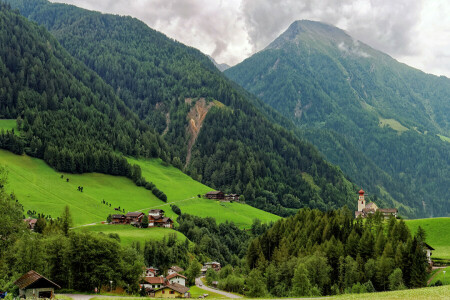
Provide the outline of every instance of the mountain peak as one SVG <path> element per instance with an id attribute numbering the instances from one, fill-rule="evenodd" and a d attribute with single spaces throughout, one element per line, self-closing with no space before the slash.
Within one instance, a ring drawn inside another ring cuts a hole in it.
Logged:
<path id="1" fill-rule="evenodd" d="M 334 26 L 326 23 L 316 21 L 306 20 L 297 20 L 290 25 L 287 30 L 283 33 L 268 46 L 267 45 L 266 49 L 277 48 L 281 48 L 284 44 L 293 42 L 298 43 L 301 41 L 325 41 L 337 43 L 344 42 L 348 42 L 353 40 L 345 31 Z"/>

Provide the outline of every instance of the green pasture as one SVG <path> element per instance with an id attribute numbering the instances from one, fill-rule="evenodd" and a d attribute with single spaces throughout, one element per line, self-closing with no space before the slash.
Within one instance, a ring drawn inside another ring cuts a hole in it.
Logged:
<path id="1" fill-rule="evenodd" d="M 158 199 L 149 191 L 142 187 L 138 187 L 128 178 L 95 173 L 79 174 L 68 174 L 57 172 L 41 160 L 24 155 L 19 156 L 4 150 L 0 150 L 0 164 L 5 166 L 8 172 L 8 183 L 7 190 L 15 193 L 19 200 L 24 206 L 24 212 L 30 210 L 50 215 L 54 218 L 59 216 L 66 205 L 70 206 L 75 226 L 96 223 L 106 220 L 107 215 L 116 213 L 114 208 L 119 206 L 127 212 L 132 211 L 141 211 L 146 212 L 150 209 L 157 208 L 164 209 L 167 215 L 175 220 L 176 216 L 169 207 L 172 202 L 181 208 L 182 212 L 204 217 L 213 217 L 219 222 L 232 221 L 243 228 L 248 228 L 256 217 L 264 222 L 276 221 L 279 217 L 244 204 L 238 203 L 222 203 L 197 197 L 198 194 L 203 194 L 212 189 L 196 181 L 172 166 L 164 166 L 159 159 L 147 160 L 137 160 L 130 158 L 130 162 L 141 165 L 143 176 L 149 181 L 153 182 L 168 195 L 168 203 L 164 203 Z M 83 193 L 77 190 L 78 186 L 83 186 Z M 101 204 L 103 199 L 112 205 Z M 70 178 L 68 183 L 65 178 Z"/>
<path id="2" fill-rule="evenodd" d="M 450 138 L 446 136 L 438 134 L 438 136 L 439 136 L 441 140 L 448 142 L 450 142 Z"/>
<path id="3" fill-rule="evenodd" d="M 104 234 L 117 233 L 120 238 L 121 244 L 126 245 L 130 245 L 134 242 L 141 242 L 142 245 L 144 241 L 152 240 L 161 240 L 166 236 L 166 240 L 170 234 L 175 234 L 180 241 L 185 241 L 186 237 L 181 233 L 173 229 L 167 228 L 160 228 L 156 227 L 148 228 L 137 228 L 130 225 L 119 225 L 97 224 L 99 225 L 94 225 L 78 227 L 73 230 L 80 231 L 86 231 L 90 232 L 97 233 L 103 232 Z"/>
<path id="4" fill-rule="evenodd" d="M 20 156 L 4 150 L 0 150 L 0 164 L 6 167 L 8 174 L 8 183 L 7 190 L 14 193 L 24 207 L 24 211 L 33 210 L 46 215 L 50 215 L 54 218 L 60 215 L 66 205 L 69 205 L 73 219 L 74 226 L 106 220 L 107 215 L 115 213 L 114 206 L 124 208 L 125 212 L 138 210 L 144 208 L 164 204 L 149 191 L 141 187 L 137 187 L 131 180 L 123 177 L 95 173 L 83 174 L 64 174 L 56 171 L 47 165 L 44 161 L 24 155 Z M 101 203 L 103 199 L 111 203 L 111 207 Z M 83 186 L 83 192 L 76 191 L 78 186 Z M 69 183 L 65 179 L 69 177 Z"/>
<path id="5" fill-rule="evenodd" d="M 417 232 L 418 227 L 421 226 L 425 230 L 426 234 L 426 241 L 429 245 L 435 249 L 432 253 L 432 258 L 450 259 L 450 218 L 446 217 L 447 218 L 431 218 L 427 219 L 405 220 L 406 224 L 411 231 L 413 235 Z"/>
<path id="6" fill-rule="evenodd" d="M 130 163 L 139 165 L 142 171 L 142 175 L 147 181 L 152 182 L 168 196 L 168 203 L 153 208 L 159 208 L 165 210 L 165 214 L 176 219 L 176 215 L 171 211 L 170 204 L 174 204 L 178 206 L 182 212 L 203 217 L 214 217 L 218 223 L 227 221 L 232 221 L 241 228 L 249 228 L 254 219 L 259 219 L 263 222 L 277 221 L 280 217 L 244 204 L 235 202 L 223 202 L 202 198 L 198 198 L 198 194 L 203 195 L 212 189 L 194 180 L 173 166 L 164 165 L 160 159 L 141 159 L 127 158 Z"/>
<path id="7" fill-rule="evenodd" d="M 449 299 L 450 295 L 450 286 L 443 286 L 439 287 L 432 287 L 416 289 L 411 289 L 398 291 L 382 292 L 359 294 L 346 294 L 338 296 L 330 297 L 326 297 L 333 299 L 368 299 L 372 300 L 385 299 Z"/>

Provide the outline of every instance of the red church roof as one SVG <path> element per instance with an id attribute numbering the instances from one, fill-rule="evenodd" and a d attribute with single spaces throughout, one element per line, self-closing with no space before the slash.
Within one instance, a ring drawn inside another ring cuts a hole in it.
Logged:
<path id="1" fill-rule="evenodd" d="M 361 189 L 359 192 L 359 194 L 364 194 L 365 192 Z"/>

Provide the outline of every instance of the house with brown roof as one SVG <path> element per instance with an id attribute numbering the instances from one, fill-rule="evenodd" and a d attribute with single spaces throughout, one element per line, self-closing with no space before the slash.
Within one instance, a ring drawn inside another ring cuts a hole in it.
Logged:
<path id="1" fill-rule="evenodd" d="M 153 289 L 153 290 L 158 289 L 164 286 L 166 281 L 164 277 L 144 277 L 142 281 L 141 282 L 141 287 L 143 286 L 144 288 Z"/>
<path id="2" fill-rule="evenodd" d="M 151 209 L 148 214 L 149 216 L 150 218 L 150 216 L 155 217 L 160 217 L 164 216 L 165 213 L 164 210 L 160 209 Z"/>
<path id="3" fill-rule="evenodd" d="M 170 284 L 163 287 L 157 290 L 155 290 L 155 297 L 158 298 L 189 298 L 190 296 L 189 292 L 189 288 L 176 283 L 172 284 Z"/>
<path id="4" fill-rule="evenodd" d="M 126 224 L 126 216 L 122 214 L 115 214 L 111 216 L 111 224 Z"/>
<path id="5" fill-rule="evenodd" d="M 168 275 L 171 275 L 176 273 L 180 273 L 184 271 L 184 269 L 178 266 L 172 266 L 172 267 L 168 269 Z"/>
<path id="6" fill-rule="evenodd" d="M 173 274 L 167 276 L 166 278 L 169 283 L 172 284 L 176 283 L 181 285 L 186 286 L 186 277 L 182 275 L 177 273 L 173 273 Z"/>
<path id="7" fill-rule="evenodd" d="M 374 202 L 370 202 L 366 204 L 365 195 L 364 197 L 365 192 L 361 189 L 358 193 L 359 193 L 358 204 L 358 209 L 355 213 L 355 218 L 359 217 L 364 218 L 368 217 L 369 215 L 374 214 L 378 211 L 379 212 L 385 217 L 383 218 L 389 218 L 392 216 L 396 217 L 398 216 L 398 212 L 397 208 L 378 208 L 378 207 Z"/>
<path id="8" fill-rule="evenodd" d="M 126 219 L 126 223 L 129 224 L 136 226 L 140 226 L 143 216 L 144 218 L 144 213 L 140 212 L 130 212 L 125 215 Z"/>
<path id="9" fill-rule="evenodd" d="M 61 287 L 57 284 L 46 278 L 33 270 L 32 270 L 22 276 L 13 283 L 19 287 L 19 298 L 25 298 L 29 299 L 36 298 L 54 298 L 54 289 L 60 289 Z"/>

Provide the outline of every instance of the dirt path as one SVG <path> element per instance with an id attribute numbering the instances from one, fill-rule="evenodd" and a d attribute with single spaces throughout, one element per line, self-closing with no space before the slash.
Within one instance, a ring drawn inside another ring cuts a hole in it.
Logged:
<path id="1" fill-rule="evenodd" d="M 430 284 L 434 278 L 446 268 L 448 267 L 433 267 L 433 269 L 439 269 L 439 271 L 438 271 L 427 281 L 427 285 L 431 285 Z"/>
<path id="2" fill-rule="evenodd" d="M 215 293 L 223 295 L 229 298 L 243 298 L 240 296 L 236 295 L 219 290 L 207 287 L 208 286 L 203 285 L 201 278 L 196 278 L 195 282 L 197 287 L 201 288 L 201 289 Z"/>

